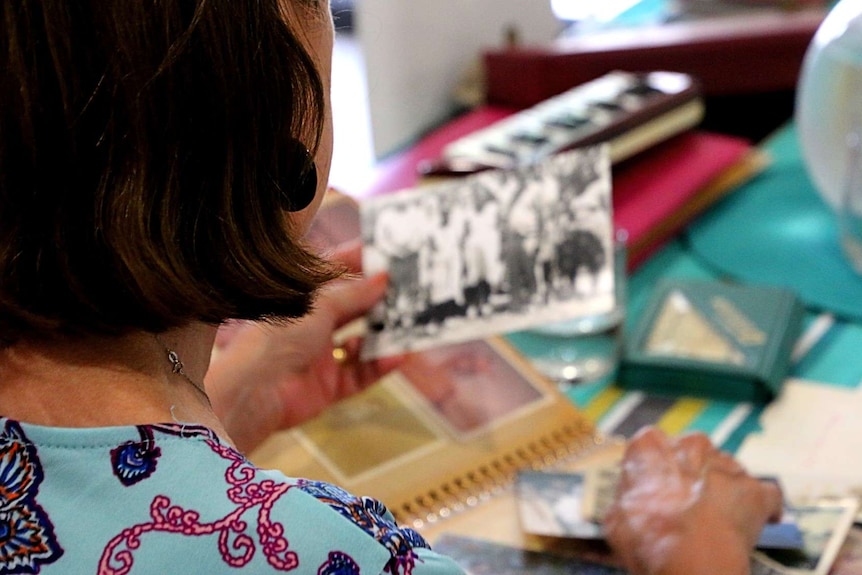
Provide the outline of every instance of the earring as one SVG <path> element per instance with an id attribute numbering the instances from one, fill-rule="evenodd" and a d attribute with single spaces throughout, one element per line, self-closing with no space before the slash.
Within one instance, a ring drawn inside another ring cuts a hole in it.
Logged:
<path id="1" fill-rule="evenodd" d="M 318 181 L 316 164 L 310 151 L 298 141 L 294 140 L 294 149 L 291 158 L 291 168 L 286 176 L 277 186 L 281 208 L 289 212 L 298 212 L 309 206 L 316 195 Z"/>

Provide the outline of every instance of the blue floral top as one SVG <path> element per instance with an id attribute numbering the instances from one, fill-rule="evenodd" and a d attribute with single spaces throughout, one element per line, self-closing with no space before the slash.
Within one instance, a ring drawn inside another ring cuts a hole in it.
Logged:
<path id="1" fill-rule="evenodd" d="M 124 575 L 282 573 L 328 575 L 380 574 L 397 575 L 427 575 L 463 573 L 452 561 L 432 552 L 420 535 L 410 529 L 396 527 L 391 514 L 377 500 L 355 497 L 330 484 L 286 477 L 278 472 L 259 470 L 205 427 L 174 424 L 78 429 L 35 426 L 0 417 L 0 574 Z"/>

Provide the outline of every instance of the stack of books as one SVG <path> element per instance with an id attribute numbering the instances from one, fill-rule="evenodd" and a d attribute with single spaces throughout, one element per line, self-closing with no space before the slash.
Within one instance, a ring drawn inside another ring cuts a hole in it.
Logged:
<path id="1" fill-rule="evenodd" d="M 767 155 L 745 138 L 697 129 L 704 113 L 701 83 L 690 75 L 659 71 L 640 73 L 614 71 L 520 111 L 487 105 L 476 109 L 433 131 L 411 148 L 381 164 L 375 183 L 365 190 L 347 190 L 348 194 L 361 198 L 410 188 L 445 177 L 456 177 L 488 169 L 510 168 L 537 162 L 559 151 L 607 141 L 613 165 L 613 216 L 615 227 L 628 233 L 628 269 L 633 270 L 698 215 L 769 164 Z"/>

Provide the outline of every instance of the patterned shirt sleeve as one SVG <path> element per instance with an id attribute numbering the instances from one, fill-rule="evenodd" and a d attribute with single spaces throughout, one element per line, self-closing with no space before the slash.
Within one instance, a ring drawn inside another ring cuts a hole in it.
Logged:
<path id="1" fill-rule="evenodd" d="M 452 560 L 433 552 L 423 537 L 413 529 L 398 526 L 391 512 L 378 500 L 366 497 L 357 497 L 336 486 L 327 483 L 307 480 L 299 480 L 298 485 L 301 489 L 325 503 L 365 531 L 387 549 L 391 555 L 391 559 L 385 570 L 385 575 L 450 575 L 463 574 L 463 570 Z"/>

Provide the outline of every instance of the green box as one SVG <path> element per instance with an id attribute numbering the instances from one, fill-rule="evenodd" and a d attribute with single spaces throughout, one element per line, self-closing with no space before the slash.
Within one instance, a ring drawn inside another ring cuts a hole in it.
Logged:
<path id="1" fill-rule="evenodd" d="M 640 389 L 659 394 L 704 396 L 739 401 L 767 402 L 779 393 L 789 367 L 793 348 L 802 328 L 804 308 L 794 293 L 781 288 L 712 281 L 665 281 L 658 286 L 635 329 L 626 339 L 618 380 L 620 387 Z"/>

